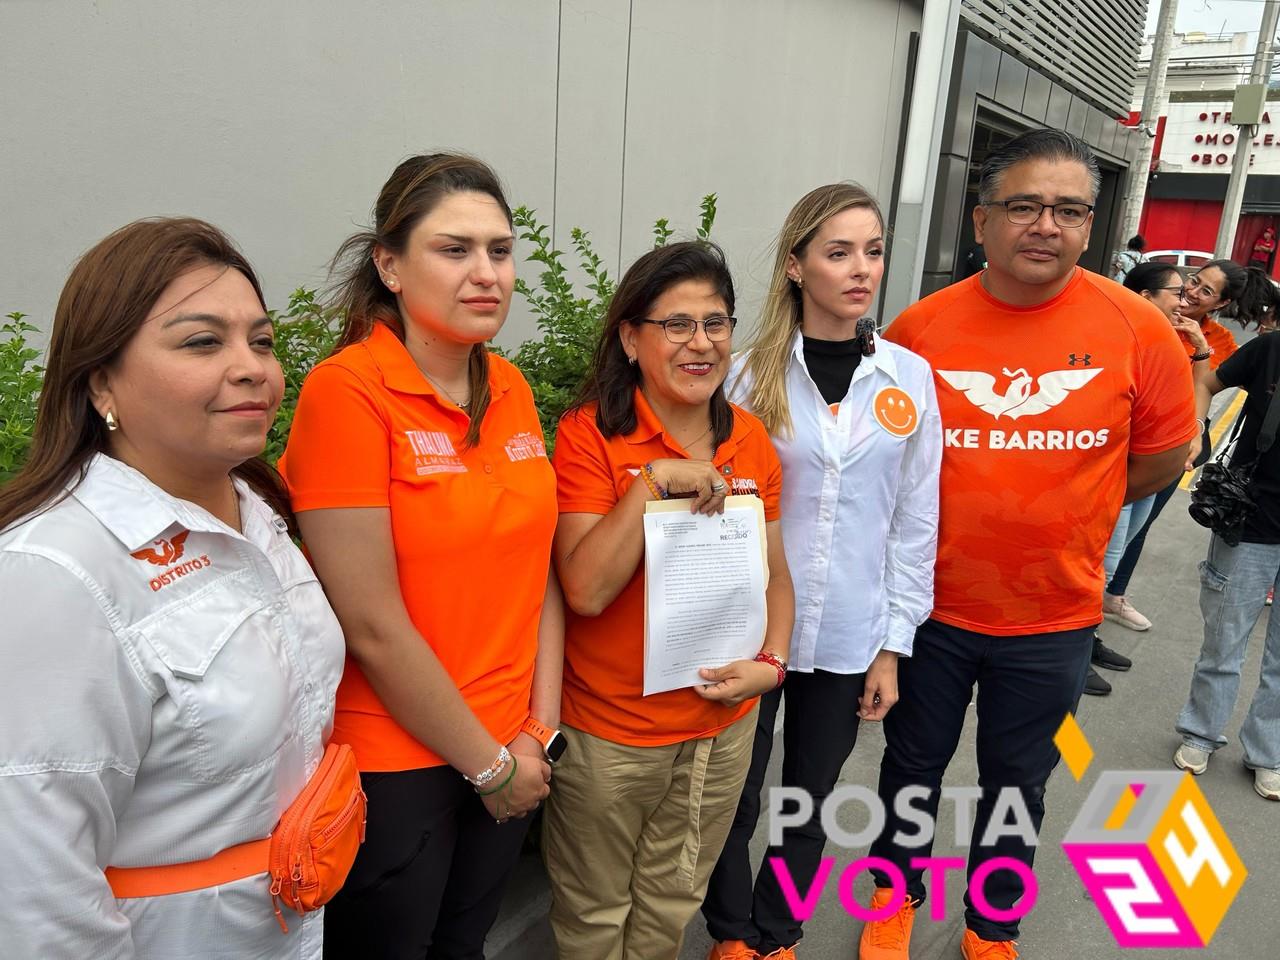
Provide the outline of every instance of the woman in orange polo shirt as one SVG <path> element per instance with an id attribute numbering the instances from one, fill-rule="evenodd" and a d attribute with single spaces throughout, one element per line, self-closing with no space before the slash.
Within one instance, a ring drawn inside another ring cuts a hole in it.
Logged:
<path id="1" fill-rule="evenodd" d="M 560 513 L 554 552 L 567 603 L 563 716 L 568 745 L 546 813 L 543 842 L 553 894 L 551 918 L 561 960 L 607 960 L 624 957 L 676 958 L 684 929 L 697 910 L 731 823 L 750 761 L 758 696 L 778 685 L 783 677 L 795 606 L 778 523 L 782 468 L 761 422 L 727 401 L 722 385 L 729 370 L 734 301 L 731 277 L 719 248 L 704 243 L 677 243 L 643 255 L 625 274 L 611 302 L 582 402 L 562 419 L 555 451 Z M 643 517 L 647 501 L 688 496 L 693 512 L 719 513 L 729 493 L 757 493 L 764 502 L 770 578 L 766 592 L 768 623 L 759 656 L 703 672 L 704 685 L 643 696 L 645 599 Z"/>
<path id="2" fill-rule="evenodd" d="M 530 388 L 514 367 L 485 348 L 506 319 L 514 284 L 512 215 L 493 171 L 470 157 L 439 154 L 409 158 L 398 166 L 378 196 L 372 230 L 347 240 L 334 262 L 343 275 L 336 304 L 347 316 L 337 351 L 310 374 L 301 392 L 285 457 L 281 460 L 304 541 L 345 632 L 348 660 L 337 698 L 334 739 L 354 746 L 368 798 L 368 835 L 343 890 L 326 909 L 325 956 L 340 958 L 479 957 L 529 822 L 521 818 L 547 795 L 550 770 L 543 746 L 558 725 L 564 614 L 549 563 L 556 518 L 554 474 L 548 462 Z"/>
<path id="3" fill-rule="evenodd" d="M 1238 347 L 1232 332 L 1216 319 L 1218 312 L 1234 304 L 1236 319 L 1246 328 L 1250 322 L 1259 322 L 1275 299 L 1274 289 L 1269 279 L 1259 270 L 1245 268 L 1231 260 L 1219 259 L 1204 264 L 1185 280 L 1173 322 L 1188 354 L 1195 382 L 1204 382 Z M 1150 628 L 1152 622 L 1126 599 L 1128 584 L 1144 548 L 1146 535 L 1182 481 L 1178 478 L 1154 495 L 1150 512 L 1138 532 L 1128 540 L 1124 553 L 1104 589 L 1103 610 L 1105 617 L 1130 629 L 1142 631 Z M 1208 420 L 1202 422 L 1202 435 L 1193 441 L 1186 465 L 1188 472 L 1203 464 L 1210 457 Z M 1171 278 L 1159 286 L 1171 288 L 1177 281 Z M 1091 684 L 1097 690 L 1096 681 L 1091 678 Z"/>

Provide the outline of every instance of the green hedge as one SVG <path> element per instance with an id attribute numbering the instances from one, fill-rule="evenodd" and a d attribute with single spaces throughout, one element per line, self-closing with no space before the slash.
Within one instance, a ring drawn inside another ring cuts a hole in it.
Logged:
<path id="1" fill-rule="evenodd" d="M 587 232 L 574 227 L 570 237 L 578 265 L 588 280 L 581 295 L 570 278 L 564 252 L 553 247 L 548 226 L 537 219 L 536 211 L 522 206 L 513 212 L 519 236 L 534 246 L 526 260 L 541 265 L 535 284 L 518 278 L 515 289 L 530 303 L 540 336 L 524 343 L 510 356 L 531 385 L 550 452 L 559 418 L 572 401 L 584 379 L 616 283 L 604 269 Z M 302 381 L 313 366 L 331 352 L 340 327 L 340 317 L 319 302 L 314 291 L 301 287 L 292 293 L 283 311 L 269 311 L 275 325 L 276 351 L 284 371 L 285 389 L 278 415 L 269 433 L 264 456 L 273 464 L 283 453 Z M 36 329 L 22 313 L 14 312 L 0 326 L 0 485 L 21 467 L 29 450 L 43 370 L 38 362 L 40 353 L 27 342 Z M 716 215 L 716 194 L 703 197 L 697 238 L 708 240 Z M 663 246 L 675 233 L 663 218 L 653 228 L 654 246 Z"/>

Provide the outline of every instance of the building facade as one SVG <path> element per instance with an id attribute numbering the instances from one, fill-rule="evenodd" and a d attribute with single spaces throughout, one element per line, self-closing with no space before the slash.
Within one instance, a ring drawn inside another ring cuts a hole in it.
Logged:
<path id="1" fill-rule="evenodd" d="M 6 133 L 0 140 L 0 204 L 6 228 L 0 232 L 0 313 L 21 309 L 46 326 L 71 264 L 80 253 L 115 227 L 143 216 L 189 214 L 212 220 L 238 240 L 263 277 L 270 307 L 282 307 L 292 289 L 322 285 L 327 263 L 344 237 L 367 224 L 377 191 L 398 162 L 414 152 L 462 149 L 490 162 L 505 181 L 510 202 L 534 208 L 572 262 L 571 228 L 584 228 L 614 277 L 651 244 L 654 220 L 668 217 L 678 236 L 692 235 L 703 194 L 720 196 L 714 236 L 727 250 L 740 290 L 739 312 L 749 328 L 770 272 L 771 244 L 788 210 L 809 188 L 841 179 L 857 179 L 888 205 L 893 190 L 910 39 L 922 20 L 920 0 L 486 0 L 482 2 L 283 0 L 265 4 L 223 3 L 199 6 L 162 0 L 42 0 L 38 3 L 0 3 L 0 110 Z M 509 346 L 536 333 L 519 296 L 501 340 Z M 518 274 L 533 282 L 538 265 L 520 262 Z"/>
<path id="2" fill-rule="evenodd" d="M 977 0 L 963 5 L 941 140 L 937 145 L 941 159 L 934 202 L 934 223 L 928 242 L 922 292 L 930 292 L 965 276 L 972 268 L 974 243 L 971 212 L 977 201 L 977 172 L 986 154 L 1019 133 L 1041 126 L 1063 128 L 1084 139 L 1098 156 L 1103 176 L 1090 246 L 1080 261 L 1086 268 L 1106 273 L 1120 220 L 1125 181 L 1137 152 L 1136 133 L 1119 121 L 1126 118 L 1147 9 L 1144 0 L 1070 0 L 1062 4 L 1039 0 Z"/>
<path id="3" fill-rule="evenodd" d="M 1120 183 L 1133 159 L 1133 135 L 1115 122 L 1127 113 L 1145 9 L 1143 0 L 609 0 L 447 3 L 442 0 L 388 0 L 373 7 L 328 0 L 195 7 L 158 0 L 42 0 L 41 4 L 0 3 L 0 36 L 7 41 L 0 75 L 0 109 L 8 134 L 0 140 L 0 205 L 7 229 L 0 233 L 0 312 L 22 310 L 44 327 L 75 257 L 112 229 L 141 216 L 189 214 L 212 220 L 235 237 L 263 276 L 270 306 L 283 307 L 290 290 L 323 285 L 327 262 L 345 236 L 367 224 L 376 192 L 398 161 L 413 152 L 463 149 L 490 161 L 508 185 L 511 202 L 535 208 L 561 250 L 571 250 L 570 229 L 583 228 L 615 276 L 652 242 L 653 220 L 666 216 L 681 234 L 691 234 L 704 193 L 720 196 L 714 235 L 727 251 L 741 290 L 739 311 L 749 331 L 770 273 L 773 239 L 790 205 L 814 185 L 856 179 L 879 197 L 894 227 L 920 34 L 927 10 L 948 14 L 954 38 L 938 104 L 946 117 L 927 141 L 931 173 L 927 222 L 917 235 L 894 234 L 894 245 L 916 245 L 920 256 L 905 302 L 963 275 L 978 166 L 991 147 L 1032 126 L 1061 126 L 1085 138 L 1098 153 L 1106 174 L 1086 266 L 1101 270 L 1109 254 Z M 518 303 L 501 341 L 509 345 L 535 334 L 532 316 Z"/>
<path id="4" fill-rule="evenodd" d="M 1241 130 L 1231 123 L 1231 109 L 1235 86 L 1247 81 L 1253 54 L 1252 34 L 1240 33 L 1216 36 L 1196 33 L 1174 35 L 1167 74 L 1167 98 L 1157 123 L 1148 188 L 1139 228 L 1150 250 L 1186 250 L 1211 255 L 1215 245 L 1228 180 Z M 1266 228 L 1280 229 L 1280 89 L 1268 92 L 1268 108 L 1252 139 L 1246 187 L 1231 254 L 1236 262 L 1249 263 Z M 1136 123 L 1147 62 L 1143 63 L 1137 79 L 1130 121 Z M 1275 275 L 1275 256 L 1273 252 L 1259 260 Z M 1150 41 L 1142 52 L 1149 61 Z"/>

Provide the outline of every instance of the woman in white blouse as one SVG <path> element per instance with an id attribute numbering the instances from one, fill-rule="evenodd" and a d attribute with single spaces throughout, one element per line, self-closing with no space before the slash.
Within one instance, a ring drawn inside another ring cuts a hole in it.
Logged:
<path id="1" fill-rule="evenodd" d="M 932 377 L 927 362 L 905 349 L 877 339 L 868 313 L 884 270 L 884 222 L 875 199 L 855 183 L 838 183 L 814 189 L 797 203 L 782 226 L 770 288 L 752 348 L 737 358 L 730 379 L 731 398 L 764 421 L 783 465 L 782 532 L 797 595 L 789 675 L 783 687 L 762 697 L 752 763 L 729 838 L 702 908 L 714 942 L 710 958 L 741 960 L 764 956 L 789 960 L 802 934 L 766 858 L 784 858 L 796 890 L 809 890 L 826 842 L 818 815 L 856 741 L 859 720 L 880 721 L 897 699 L 897 660 L 911 654 L 914 631 L 931 611 L 942 434 Z M 779 704 L 784 701 L 782 785 L 806 789 L 815 801 L 810 822 L 784 832 L 781 846 L 769 848 L 753 885 L 748 845 L 756 824 Z"/>
<path id="2" fill-rule="evenodd" d="M 273 913 L 265 864 L 242 866 L 216 885 L 149 899 L 115 899 L 105 869 L 194 863 L 267 835 L 322 759 L 344 655 L 340 628 L 315 578 L 290 537 L 291 514 L 280 480 L 259 457 L 284 386 L 258 281 L 247 262 L 219 230 L 196 219 L 156 219 L 127 225 L 96 245 L 74 266 L 56 309 L 34 441 L 26 467 L 0 491 L 0 662 L 0 925 L 4 956 L 58 960 L 134 958 L 319 958 L 322 912 L 290 917 L 286 934 Z"/>

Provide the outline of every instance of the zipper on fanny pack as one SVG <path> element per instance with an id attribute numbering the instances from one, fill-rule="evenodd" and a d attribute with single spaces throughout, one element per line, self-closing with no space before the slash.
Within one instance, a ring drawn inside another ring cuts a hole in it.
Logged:
<path id="1" fill-rule="evenodd" d="M 279 905 L 278 898 L 282 888 L 282 881 L 279 874 L 273 874 L 270 890 L 274 912 L 277 920 L 283 932 L 287 934 L 289 930 Z"/>
<path id="2" fill-rule="evenodd" d="M 332 822 L 324 828 L 320 835 L 321 845 L 325 845 L 344 829 L 351 818 L 357 811 L 361 800 L 365 798 L 362 789 L 353 792 L 342 810 Z M 361 840 L 364 840 L 364 824 L 361 828 Z"/>

